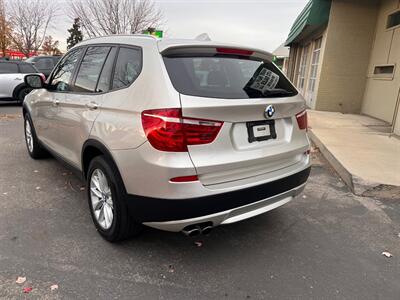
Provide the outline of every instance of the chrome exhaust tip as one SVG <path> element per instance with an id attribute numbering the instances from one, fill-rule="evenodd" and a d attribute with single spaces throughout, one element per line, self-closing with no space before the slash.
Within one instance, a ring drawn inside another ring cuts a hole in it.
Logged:
<path id="1" fill-rule="evenodd" d="M 212 231 L 213 227 L 214 226 L 207 225 L 209 226 L 206 226 L 201 229 L 201 233 L 205 235 L 207 235 Z"/>
<path id="2" fill-rule="evenodd" d="M 182 231 L 182 233 L 189 237 L 193 237 L 199 235 L 200 235 L 201 231 L 199 226 L 189 226 L 191 227 L 184 228 Z"/>

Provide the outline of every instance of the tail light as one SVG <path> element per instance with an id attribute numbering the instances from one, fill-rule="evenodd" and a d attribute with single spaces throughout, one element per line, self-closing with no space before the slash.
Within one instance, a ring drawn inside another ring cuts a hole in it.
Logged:
<path id="1" fill-rule="evenodd" d="M 171 109 L 163 109 L 147 110 L 142 112 L 142 125 L 148 140 L 154 148 L 161 151 L 178 152 L 184 152 L 188 151 L 187 145 L 196 145 L 207 144 L 213 142 L 217 136 L 224 122 L 182 117 L 182 110 L 178 108 L 173 108 Z"/>
<path id="2" fill-rule="evenodd" d="M 304 110 L 296 115 L 297 122 L 300 130 L 308 130 L 308 123 L 307 114 L 306 110 Z"/>
<path id="3" fill-rule="evenodd" d="M 254 52 L 250 50 L 241 49 L 231 48 L 216 48 L 217 53 L 227 54 L 234 55 L 251 56 Z"/>
<path id="4" fill-rule="evenodd" d="M 172 178 L 170 180 L 171 182 L 178 183 L 190 182 L 197 181 L 199 180 L 197 175 L 194 175 L 190 176 L 184 176 Z"/>

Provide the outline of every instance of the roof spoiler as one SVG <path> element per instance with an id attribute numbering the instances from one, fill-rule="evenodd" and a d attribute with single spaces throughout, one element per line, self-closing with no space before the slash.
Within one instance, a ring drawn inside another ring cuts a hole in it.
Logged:
<path id="1" fill-rule="evenodd" d="M 174 45 L 164 49 L 160 54 L 167 56 L 183 56 L 193 54 L 201 54 L 208 55 L 217 54 L 230 55 L 245 56 L 269 61 L 273 61 L 273 56 L 271 53 L 256 49 L 250 48 L 245 48 L 236 46 L 224 45 Z"/>

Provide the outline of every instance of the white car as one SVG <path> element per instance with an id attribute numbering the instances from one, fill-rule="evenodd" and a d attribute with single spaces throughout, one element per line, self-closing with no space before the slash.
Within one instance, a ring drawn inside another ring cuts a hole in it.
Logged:
<path id="1" fill-rule="evenodd" d="M 0 61 L 0 101 L 12 101 L 16 100 L 22 103 L 25 97 L 32 89 L 27 86 L 24 81 L 25 75 L 32 74 L 38 74 L 42 76 L 38 70 L 30 63 L 19 61 Z"/>
<path id="2" fill-rule="evenodd" d="M 267 52 L 242 46 L 192 40 L 161 40 L 148 36 L 127 35 L 123 36 L 114 35 L 85 41 L 72 48 L 59 62 L 45 84 L 39 75 L 27 75 L 24 80 L 32 87 L 38 89 L 28 95 L 23 105 L 27 149 L 32 158 L 38 158 L 48 151 L 74 168 L 85 178 L 90 211 L 98 232 L 109 241 L 117 241 L 139 232 L 140 224 L 175 232 L 181 231 L 191 236 L 201 233 L 208 233 L 214 226 L 236 222 L 261 214 L 287 203 L 303 190 L 310 172 L 309 141 L 307 135 L 307 117 L 304 100 L 295 88 L 272 62 L 273 56 Z"/>

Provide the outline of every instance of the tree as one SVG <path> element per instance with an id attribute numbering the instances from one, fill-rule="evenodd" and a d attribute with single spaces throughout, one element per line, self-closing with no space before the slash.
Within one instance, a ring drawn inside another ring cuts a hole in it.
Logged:
<path id="1" fill-rule="evenodd" d="M 61 52 L 58 48 L 59 44 L 59 41 L 57 40 L 54 41 L 52 36 L 50 35 L 45 37 L 42 47 L 43 52 L 47 55 L 57 55 L 61 54 Z"/>
<path id="2" fill-rule="evenodd" d="M 4 4 L 4 0 L 0 0 L 0 49 L 2 52 L 4 58 L 6 55 L 6 51 L 10 46 L 12 44 L 11 35 L 12 30 L 11 29 L 11 25 L 9 21 L 7 19 L 6 13 L 6 9 Z"/>
<path id="3" fill-rule="evenodd" d="M 27 58 L 32 51 L 37 51 L 43 43 L 48 28 L 55 16 L 56 10 L 56 3 L 44 0 L 13 0 L 8 2 L 8 17 L 13 28 L 13 32 L 11 37 L 18 50 L 22 52 Z"/>
<path id="4" fill-rule="evenodd" d="M 71 48 L 83 40 L 83 35 L 81 29 L 80 19 L 78 18 L 74 18 L 74 24 L 73 22 L 72 28 L 68 29 L 68 31 L 70 35 L 67 39 L 67 49 L 69 49 Z"/>
<path id="5" fill-rule="evenodd" d="M 92 37 L 114 34 L 128 34 L 139 33 L 150 27 L 155 27 L 159 26 L 162 20 L 162 14 L 160 10 L 155 7 L 154 3 L 149 0 L 76 0 L 70 2 L 71 14 L 79 18 L 84 32 L 87 36 Z"/>

